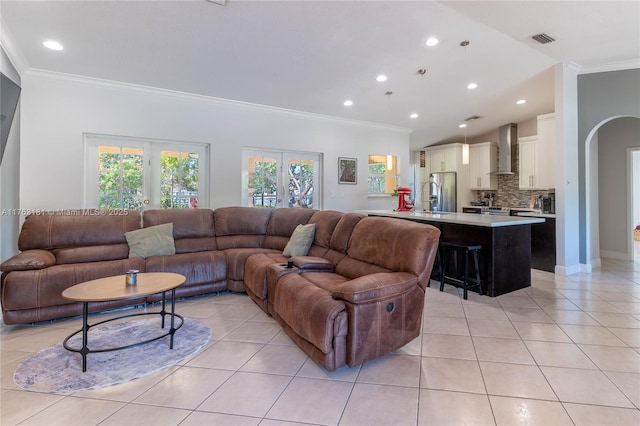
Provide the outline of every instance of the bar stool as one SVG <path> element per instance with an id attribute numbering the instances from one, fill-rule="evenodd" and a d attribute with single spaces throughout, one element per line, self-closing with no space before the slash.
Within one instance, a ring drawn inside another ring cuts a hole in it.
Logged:
<path id="1" fill-rule="evenodd" d="M 475 244 L 471 245 L 467 244 L 447 242 L 440 242 L 440 268 L 441 272 L 440 287 L 440 291 L 443 291 L 445 282 L 451 284 L 462 285 L 463 289 L 463 297 L 466 301 L 468 293 L 468 288 L 473 288 L 478 287 L 479 294 L 482 295 L 482 286 L 479 269 L 478 255 L 483 246 Z M 475 270 L 475 279 L 470 279 L 468 275 L 469 263 L 469 254 L 473 253 L 473 258 Z M 454 254 L 454 270 L 449 273 L 447 271 L 450 251 Z M 463 270 L 463 274 L 460 278 L 458 260 L 458 254 L 464 255 Z"/>

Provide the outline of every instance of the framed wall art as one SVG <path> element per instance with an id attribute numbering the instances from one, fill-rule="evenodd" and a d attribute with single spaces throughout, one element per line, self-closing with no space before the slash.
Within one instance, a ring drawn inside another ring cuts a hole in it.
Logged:
<path id="1" fill-rule="evenodd" d="M 338 162 L 338 184 L 357 184 L 357 159 L 353 158 L 339 157 Z"/>

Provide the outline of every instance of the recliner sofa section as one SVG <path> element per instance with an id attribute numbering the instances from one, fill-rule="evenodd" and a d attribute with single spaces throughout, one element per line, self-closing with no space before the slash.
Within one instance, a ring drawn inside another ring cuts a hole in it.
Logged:
<path id="1" fill-rule="evenodd" d="M 272 209 L 245 207 L 225 207 L 212 210 L 208 209 L 119 211 L 104 215 L 95 210 L 78 210 L 60 214 L 29 215 L 25 220 L 18 240 L 19 254 L 1 264 L 0 297 L 5 324 L 28 323 L 82 314 L 82 305 L 64 300 L 61 295 L 63 290 L 80 282 L 123 273 L 132 268 L 143 272 L 176 272 L 185 275 L 187 281 L 175 291 L 178 297 L 228 290 L 247 293 L 264 311 L 273 316 L 291 338 L 319 364 L 330 370 L 346 365 L 353 366 L 395 350 L 419 335 L 424 299 L 424 289 L 428 282 L 438 244 L 439 231 L 431 226 L 397 219 L 365 217 L 359 214 L 305 209 Z M 125 232 L 172 222 L 175 254 L 130 259 Z M 315 223 L 315 235 L 307 256 L 294 256 L 295 268 L 289 269 L 282 266 L 288 259 L 282 252 L 297 226 Z M 90 304 L 91 312 L 132 304 L 130 300 Z M 159 300 L 159 294 L 135 302 L 143 303 Z"/>

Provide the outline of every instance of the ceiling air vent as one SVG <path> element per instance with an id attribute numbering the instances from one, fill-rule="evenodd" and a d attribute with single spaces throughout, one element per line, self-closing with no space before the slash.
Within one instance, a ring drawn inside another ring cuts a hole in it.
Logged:
<path id="1" fill-rule="evenodd" d="M 548 35 L 544 33 L 533 35 L 532 38 L 533 39 L 541 44 L 545 44 L 550 43 L 555 41 L 555 39 Z"/>
<path id="2" fill-rule="evenodd" d="M 474 121 L 482 117 L 479 116 L 477 115 L 473 115 L 465 119 L 466 122 L 469 122 Z"/>

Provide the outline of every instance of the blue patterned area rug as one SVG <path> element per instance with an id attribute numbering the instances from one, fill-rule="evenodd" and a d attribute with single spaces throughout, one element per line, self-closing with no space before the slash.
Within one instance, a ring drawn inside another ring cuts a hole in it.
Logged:
<path id="1" fill-rule="evenodd" d="M 40 351 L 19 365 L 14 375 L 14 380 L 18 387 L 29 391 L 68 394 L 79 391 L 96 389 L 126 382 L 145 376 L 180 363 L 200 350 L 210 340 L 211 330 L 207 324 L 186 317 L 184 325 L 175 332 L 173 349 L 169 349 L 169 336 L 146 344 L 126 349 L 109 352 L 91 353 L 87 355 L 87 371 L 82 373 L 82 358 L 80 354 L 66 350 L 60 343 Z M 131 320 L 125 322 L 97 326 L 89 331 L 89 348 L 94 349 L 121 346 L 155 337 L 161 334 L 160 317 L 155 318 Z M 67 342 L 72 348 L 79 348 L 83 345 L 80 332 Z"/>

